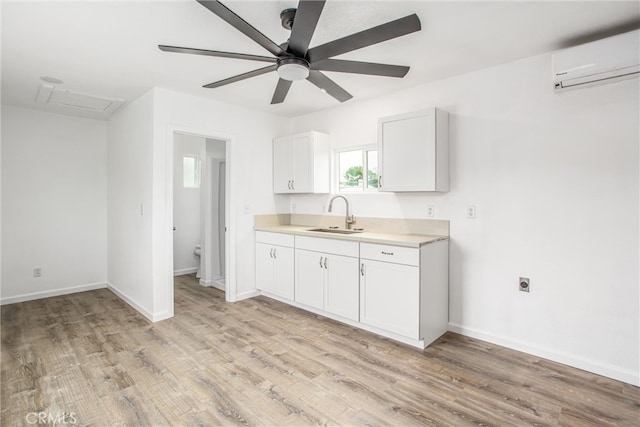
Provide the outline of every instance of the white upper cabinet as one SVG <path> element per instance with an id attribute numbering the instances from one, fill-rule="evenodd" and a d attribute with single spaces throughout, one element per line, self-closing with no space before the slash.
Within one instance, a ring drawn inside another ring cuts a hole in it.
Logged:
<path id="1" fill-rule="evenodd" d="M 379 191 L 405 192 L 418 191 L 432 191 L 445 192 L 449 191 L 448 148 L 448 113 L 435 108 L 431 108 L 422 111 L 382 118 L 378 122 L 379 180 Z"/>
<path id="2" fill-rule="evenodd" d="M 330 193 L 330 162 L 329 135 L 319 132 L 311 131 L 289 136 L 275 138 L 273 142 L 273 193 Z"/>

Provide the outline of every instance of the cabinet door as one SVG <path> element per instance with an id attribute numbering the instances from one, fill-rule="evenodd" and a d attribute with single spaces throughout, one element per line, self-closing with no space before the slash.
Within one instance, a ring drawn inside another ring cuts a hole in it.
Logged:
<path id="1" fill-rule="evenodd" d="M 272 256 L 273 246 L 261 243 L 256 243 L 256 288 L 267 292 L 274 293 L 274 281 L 275 275 L 273 258 Z"/>
<path id="2" fill-rule="evenodd" d="M 324 267 L 323 262 L 325 257 L 322 253 L 296 249 L 295 252 L 295 301 L 318 309 L 324 309 Z"/>
<path id="3" fill-rule="evenodd" d="M 326 311 L 355 321 L 359 321 L 359 262 L 358 258 L 335 255 L 327 255 L 324 309 Z"/>
<path id="4" fill-rule="evenodd" d="M 311 135 L 302 135 L 293 137 L 291 146 L 292 168 L 292 192 L 297 193 L 308 193 L 313 192 L 313 140 Z"/>
<path id="5" fill-rule="evenodd" d="M 274 265 L 274 274 L 273 293 L 279 296 L 290 300 L 294 300 L 294 252 L 293 248 L 276 246 L 275 245 L 273 253 Z"/>
<path id="6" fill-rule="evenodd" d="M 419 303 L 420 299 L 419 288 L 419 267 L 367 260 L 362 260 L 361 287 L 360 322 L 376 327 L 413 339 L 419 339 Z"/>
<path id="7" fill-rule="evenodd" d="M 436 153 L 435 138 L 435 108 L 424 112 L 383 119 L 379 123 L 379 167 L 382 180 L 380 190 L 385 191 L 435 191 L 436 166 L 435 157 Z"/>
<path id="8" fill-rule="evenodd" d="M 292 139 L 290 138 L 285 137 L 273 139 L 273 189 L 274 193 L 291 193 L 291 184 L 293 179 L 292 168 L 292 156 L 291 147 Z"/>

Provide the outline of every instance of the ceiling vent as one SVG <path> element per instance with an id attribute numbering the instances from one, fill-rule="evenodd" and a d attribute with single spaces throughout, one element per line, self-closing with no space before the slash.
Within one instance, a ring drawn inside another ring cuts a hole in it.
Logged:
<path id="1" fill-rule="evenodd" d="M 82 110 L 90 112 L 101 113 L 109 115 L 124 103 L 124 99 L 114 99 L 73 92 L 48 85 L 41 84 L 36 100 L 36 104 L 41 105 L 46 105 L 54 107 L 68 107 L 72 109 Z"/>

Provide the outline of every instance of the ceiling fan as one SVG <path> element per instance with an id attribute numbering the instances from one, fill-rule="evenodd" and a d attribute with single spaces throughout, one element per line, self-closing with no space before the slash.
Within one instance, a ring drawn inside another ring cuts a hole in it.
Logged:
<path id="1" fill-rule="evenodd" d="M 322 71 L 339 72 L 403 78 L 409 70 L 409 66 L 403 66 L 335 59 L 332 57 L 421 30 L 420 19 L 414 14 L 311 48 L 308 48 L 325 4 L 325 0 L 300 0 L 297 9 L 286 9 L 281 12 L 280 16 L 283 27 L 292 31 L 289 40 L 281 45 L 275 43 L 224 5 L 220 1 L 196 0 L 202 5 L 271 53 L 274 57 L 162 45 L 158 46 L 162 51 L 249 60 L 271 63 L 271 65 L 202 86 L 208 88 L 215 88 L 271 72 L 276 71 L 279 77 L 271 103 L 276 104 L 282 103 L 287 95 L 293 81 L 306 79 L 319 88 L 341 102 L 351 99 L 352 95 L 326 76 Z"/>

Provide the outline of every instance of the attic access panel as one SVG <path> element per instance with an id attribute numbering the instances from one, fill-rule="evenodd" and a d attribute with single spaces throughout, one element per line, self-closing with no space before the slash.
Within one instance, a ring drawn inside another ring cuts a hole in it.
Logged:
<path id="1" fill-rule="evenodd" d="M 124 103 L 124 99 L 115 99 L 86 94 L 73 92 L 48 85 L 41 84 L 36 100 L 36 104 L 41 105 L 59 106 L 88 111 L 110 114 Z"/>

